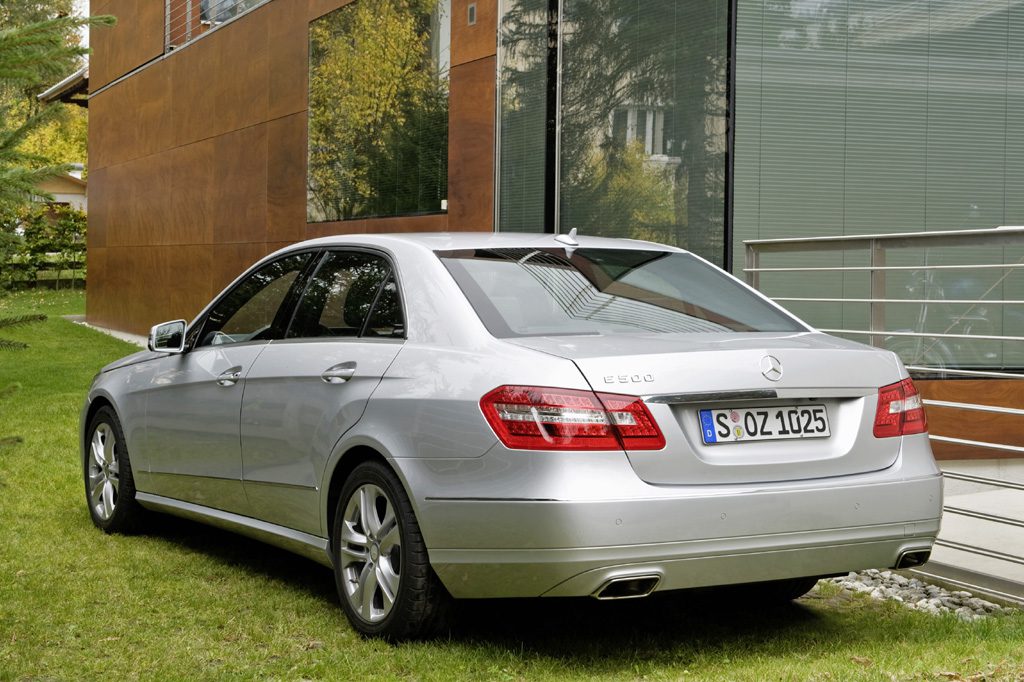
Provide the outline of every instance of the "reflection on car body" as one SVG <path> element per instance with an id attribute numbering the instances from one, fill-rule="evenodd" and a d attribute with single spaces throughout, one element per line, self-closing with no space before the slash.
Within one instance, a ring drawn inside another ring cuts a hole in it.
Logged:
<path id="1" fill-rule="evenodd" d="M 98 526 L 112 533 L 144 523 L 144 508 L 198 519 L 282 546 L 333 567 L 343 608 L 357 631 L 397 639 L 424 635 L 444 627 L 451 598 L 584 596 L 623 598 L 699 586 L 760 582 L 763 598 L 795 598 L 818 577 L 871 567 L 907 566 L 926 560 L 939 526 L 942 482 L 929 448 L 922 402 L 899 359 L 890 353 L 816 332 L 734 278 L 680 249 L 637 241 L 502 234 L 337 236 L 297 244 L 262 259 L 193 320 L 155 326 L 150 348 L 105 367 L 89 391 L 82 417 L 83 470 L 90 514 Z"/>

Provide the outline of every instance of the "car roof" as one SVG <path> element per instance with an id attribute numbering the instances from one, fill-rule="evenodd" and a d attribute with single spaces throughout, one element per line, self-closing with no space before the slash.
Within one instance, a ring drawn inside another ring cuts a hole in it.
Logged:
<path id="1" fill-rule="evenodd" d="M 350 234 L 329 236 L 297 243 L 285 248 L 282 252 L 300 248 L 357 245 L 388 247 L 401 244 L 420 247 L 432 251 L 495 248 L 518 248 L 533 247 L 537 248 L 566 247 L 566 243 L 555 239 L 556 235 L 541 233 L 477 232 L 436 232 L 424 233 Z M 624 249 L 637 249 L 679 252 L 683 250 L 670 246 L 639 240 L 576 235 L 579 247 L 587 248 Z"/>

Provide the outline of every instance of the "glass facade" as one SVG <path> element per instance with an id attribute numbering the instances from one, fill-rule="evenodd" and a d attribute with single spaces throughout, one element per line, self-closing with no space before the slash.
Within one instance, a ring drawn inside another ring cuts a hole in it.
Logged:
<path id="1" fill-rule="evenodd" d="M 984 3 L 947 0 L 826 0 L 822 2 L 737 0 L 733 251 L 737 271 L 742 267 L 744 239 L 990 228 L 1024 222 L 1024 6 L 1021 2 Z M 951 304 L 946 300 L 1024 299 L 1024 276 L 1015 270 L 910 270 L 887 273 L 887 297 L 925 299 L 930 303 L 887 305 L 887 330 L 980 335 L 1024 335 L 1024 318 L 1018 306 Z M 905 337 L 887 342 L 909 363 L 966 367 L 1024 367 L 1024 348 L 1007 342 Z M 762 274 L 762 288 L 772 296 L 863 297 L 869 292 L 867 272 Z M 907 266 L 1022 262 L 1024 254 L 1008 248 L 945 249 L 894 251 L 886 265 Z M 795 312 L 821 328 L 868 329 L 866 304 L 789 303 Z M 853 254 L 817 254 L 775 258 L 764 266 L 867 266 L 866 253 Z"/>
<path id="2" fill-rule="evenodd" d="M 582 234 L 646 239 L 683 246 L 721 265 L 724 258 L 729 3 L 706 1 L 681 3 L 670 0 L 624 3 L 613 0 L 508 0 L 500 29 L 500 152 L 498 183 L 498 229 L 509 231 L 567 231 L 576 227 Z"/>
<path id="3" fill-rule="evenodd" d="M 307 221 L 314 222 L 444 212 L 447 208 L 449 75 L 450 67 L 451 0 L 358 0 L 310 23 L 310 67 L 307 193 Z"/>

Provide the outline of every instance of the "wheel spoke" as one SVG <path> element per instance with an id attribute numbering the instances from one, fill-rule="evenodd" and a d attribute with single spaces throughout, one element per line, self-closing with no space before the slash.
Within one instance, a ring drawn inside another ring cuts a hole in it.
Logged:
<path id="1" fill-rule="evenodd" d="M 90 501 L 94 509 L 100 511 L 103 501 L 102 496 L 103 498 L 104 481 L 101 480 L 91 485 L 90 496 Z"/>
<path id="2" fill-rule="evenodd" d="M 359 601 L 360 613 L 368 621 L 372 620 L 373 598 L 378 586 L 376 572 L 368 562 L 364 566 L 359 578 Z"/>
<path id="3" fill-rule="evenodd" d="M 363 486 L 359 491 L 359 501 L 361 520 L 364 532 L 371 536 L 375 535 L 380 526 L 377 520 L 375 506 L 376 490 L 370 486 Z"/>
<path id="4" fill-rule="evenodd" d="M 102 426 L 95 431 L 91 444 L 91 451 L 93 460 L 99 465 L 105 464 L 105 459 L 103 441 Z"/>
<path id="5" fill-rule="evenodd" d="M 389 554 L 394 546 L 400 546 L 400 532 L 396 521 L 393 517 L 390 526 L 385 525 L 382 531 L 380 539 L 380 550 L 383 556 Z"/>
<path id="6" fill-rule="evenodd" d="M 381 591 L 383 598 L 383 609 L 385 614 L 389 612 L 395 600 L 399 578 L 391 568 L 390 561 L 382 559 L 376 566 L 376 579 Z"/>
<path id="7" fill-rule="evenodd" d="M 102 498 L 104 518 L 109 518 L 112 514 L 115 506 L 114 493 L 115 492 L 113 487 L 108 480 L 102 486 Z"/>
<path id="8" fill-rule="evenodd" d="M 343 568 L 353 563 L 365 563 L 368 559 L 369 553 L 365 547 L 353 547 L 344 543 L 340 548 L 342 563 Z"/>

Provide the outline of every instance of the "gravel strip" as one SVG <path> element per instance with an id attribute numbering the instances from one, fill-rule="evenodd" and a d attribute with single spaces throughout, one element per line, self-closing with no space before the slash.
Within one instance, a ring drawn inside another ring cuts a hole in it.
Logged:
<path id="1" fill-rule="evenodd" d="M 908 608 L 935 615 L 953 613 L 961 620 L 972 621 L 1009 611 L 1011 607 L 1006 607 L 975 597 L 968 591 L 949 591 L 941 587 L 923 582 L 915 578 L 908 578 L 898 573 L 888 570 L 882 571 L 872 569 L 857 573 L 851 573 L 844 577 L 833 578 L 828 581 L 850 592 L 867 594 L 874 599 L 885 600 L 894 600 L 902 603 Z"/>

